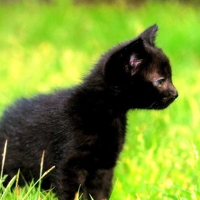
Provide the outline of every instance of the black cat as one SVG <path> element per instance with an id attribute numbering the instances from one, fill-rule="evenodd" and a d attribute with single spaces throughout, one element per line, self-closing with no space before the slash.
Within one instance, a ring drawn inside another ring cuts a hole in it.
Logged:
<path id="1" fill-rule="evenodd" d="M 178 94 L 172 83 L 171 74 L 171 67 L 168 59 L 162 51 L 154 45 L 154 40 L 158 27 L 155 24 L 147 29 L 135 39 L 124 43 L 112 49 L 105 54 L 96 65 L 92 71 L 84 80 L 82 84 L 72 88 L 58 91 L 52 94 L 47 94 L 39 95 L 31 99 L 21 99 L 5 111 L 0 124 L 0 147 L 2 153 L 5 140 L 8 140 L 8 145 L 4 173 L 8 175 L 8 180 L 16 174 L 19 168 L 26 181 L 30 181 L 33 177 L 36 181 L 39 176 L 41 155 L 45 149 L 44 171 L 55 165 L 55 169 L 43 180 L 43 187 L 47 189 L 51 185 L 54 187 L 60 200 L 73 200 L 78 189 L 80 187 L 83 194 L 83 199 L 89 199 L 90 195 L 96 200 L 104 200 L 109 198 L 112 186 L 113 170 L 123 146 L 125 138 L 126 124 L 126 114 L 129 109 L 141 108 L 142 109 L 164 109 L 177 98 Z M 19 180 L 22 184 L 23 179 Z"/>

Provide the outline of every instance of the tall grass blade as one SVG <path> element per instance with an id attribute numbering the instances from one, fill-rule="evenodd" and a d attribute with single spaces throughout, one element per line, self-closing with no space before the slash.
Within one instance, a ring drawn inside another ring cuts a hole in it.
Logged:
<path id="1" fill-rule="evenodd" d="M 10 192 L 10 189 L 14 183 L 14 182 L 16 179 L 16 174 L 9 182 L 4 191 L 0 199 L 1 200 L 3 200 L 6 195 L 6 194 Z"/>
<path id="2" fill-rule="evenodd" d="M 91 199 L 92 200 L 94 200 L 92 196 L 89 194 L 89 195 Z"/>
<path id="3" fill-rule="evenodd" d="M 43 171 L 44 161 L 45 154 L 45 150 L 43 150 L 40 164 L 40 172 L 38 185 L 37 194 L 38 199 L 40 199 L 41 184 L 42 183 L 41 179 Z"/>
<path id="4" fill-rule="evenodd" d="M 25 200 L 28 196 L 32 190 L 41 180 L 43 178 L 51 171 L 56 167 L 54 166 L 53 165 L 50 169 L 45 172 L 44 171 L 44 175 L 43 173 L 42 175 L 30 188 L 26 194 L 22 199 L 23 200 Z"/>
<path id="5" fill-rule="evenodd" d="M 16 177 L 15 187 L 15 191 L 17 198 L 20 194 L 19 185 L 19 183 L 20 169 L 19 169 L 17 174 Z"/>
<path id="6" fill-rule="evenodd" d="M 2 185 L 3 175 L 4 168 L 5 164 L 5 161 L 7 149 L 7 142 L 8 144 L 7 139 L 5 142 L 3 154 L 2 161 L 1 169 L 0 180 L 1 185 L 0 186 Z"/>

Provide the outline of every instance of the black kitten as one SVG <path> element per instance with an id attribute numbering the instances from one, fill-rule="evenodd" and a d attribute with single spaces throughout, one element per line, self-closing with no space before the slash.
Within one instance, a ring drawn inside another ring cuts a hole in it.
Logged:
<path id="1" fill-rule="evenodd" d="M 165 108 L 177 98 L 178 94 L 172 83 L 171 76 L 171 68 L 168 59 L 161 50 L 154 46 L 154 41 L 158 26 L 154 25 L 147 29 L 135 39 L 124 43 L 112 49 L 105 54 L 96 65 L 90 75 L 86 77 L 82 84 L 73 88 L 56 92 L 48 95 L 44 94 L 31 99 L 20 99 L 16 104 L 5 111 L 0 124 L 0 147 L 2 152 L 5 141 L 8 140 L 8 146 L 4 173 L 8 175 L 9 179 L 13 177 L 17 172 L 19 168 L 26 181 L 30 181 L 33 177 L 36 180 L 39 176 L 41 155 L 44 149 L 45 151 L 44 171 L 55 165 L 55 169 L 43 180 L 43 187 L 47 188 L 53 185 L 60 200 L 73 200 L 80 185 L 83 193 L 83 199 L 89 199 L 90 194 L 96 200 L 103 200 L 108 199 L 111 191 L 112 184 L 113 170 L 123 146 L 125 137 L 126 121 L 126 114 L 129 109 L 139 108 L 150 109 L 161 109 Z M 23 182 L 22 178 L 19 182 Z"/>

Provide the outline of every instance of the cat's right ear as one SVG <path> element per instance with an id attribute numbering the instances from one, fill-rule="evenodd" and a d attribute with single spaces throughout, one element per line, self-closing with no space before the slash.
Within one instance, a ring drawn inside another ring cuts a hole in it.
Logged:
<path id="1" fill-rule="evenodd" d="M 147 43 L 154 46 L 155 44 L 155 40 L 156 34 L 158 30 L 158 26 L 155 24 L 149 27 L 144 31 L 141 33 L 139 37 L 141 38 Z"/>

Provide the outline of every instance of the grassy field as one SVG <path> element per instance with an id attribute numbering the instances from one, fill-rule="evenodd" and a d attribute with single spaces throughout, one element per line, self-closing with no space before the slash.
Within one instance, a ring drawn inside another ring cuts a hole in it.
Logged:
<path id="1" fill-rule="evenodd" d="M 7 105 L 22 96 L 32 96 L 40 92 L 49 92 L 59 88 L 67 87 L 80 83 L 82 78 L 91 68 L 101 54 L 109 48 L 125 40 L 133 38 L 148 26 L 157 23 L 159 28 L 156 44 L 163 49 L 170 58 L 173 69 L 173 81 L 179 92 L 179 97 L 170 107 L 163 111 L 152 111 L 134 110 L 129 113 L 126 144 L 116 167 L 114 185 L 111 200 L 195 200 L 200 199 L 200 162 L 199 158 L 200 144 L 200 63 L 200 28 L 199 24 L 200 14 L 198 6 L 182 5 L 176 3 L 148 4 L 133 6 L 116 5 L 112 6 L 106 5 L 73 5 L 70 1 L 58 0 L 53 4 L 43 4 L 26 2 L 0 6 L 0 114 Z M 8 190 L 0 196 L 0 200 L 31 199 L 55 199 L 51 193 L 38 193 L 38 189 L 28 186 L 25 188 L 16 190 L 12 193 Z"/>

